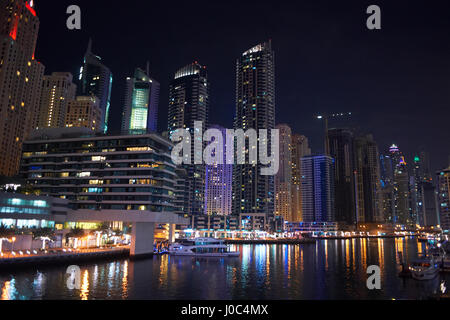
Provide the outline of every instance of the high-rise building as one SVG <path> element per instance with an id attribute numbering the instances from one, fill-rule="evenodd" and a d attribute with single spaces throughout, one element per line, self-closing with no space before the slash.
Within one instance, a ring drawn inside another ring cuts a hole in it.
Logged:
<path id="1" fill-rule="evenodd" d="M 383 222 L 382 211 L 381 192 L 379 154 L 378 147 L 371 134 L 365 136 L 357 137 L 355 140 L 355 153 L 356 175 L 355 183 L 356 185 L 356 206 L 358 223 L 364 223 Z"/>
<path id="2" fill-rule="evenodd" d="M 423 216 L 423 221 L 420 226 L 427 227 L 435 227 L 440 224 L 436 189 L 432 182 L 423 182 L 421 185 L 421 193 L 423 202 L 421 206 L 422 211 L 421 216 Z"/>
<path id="3" fill-rule="evenodd" d="M 335 193 L 335 209 L 336 221 L 342 223 L 349 225 L 355 225 L 357 221 L 356 210 L 355 187 L 355 174 L 354 151 L 354 135 L 352 130 L 348 129 L 330 129 L 328 132 L 329 147 L 330 155 L 335 161 L 334 179 Z"/>
<path id="4" fill-rule="evenodd" d="M 393 144 L 390 148 L 389 151 L 392 162 L 394 172 L 393 175 L 393 194 L 395 210 L 394 215 L 394 220 L 393 222 L 406 225 L 412 225 L 417 223 L 416 219 L 412 216 L 410 198 L 410 180 L 406 161 L 405 157 L 397 145 Z"/>
<path id="5" fill-rule="evenodd" d="M 290 127 L 284 123 L 276 126 L 279 131 L 279 170 L 275 177 L 275 215 L 283 217 L 285 221 L 293 222 L 292 209 L 292 132 Z"/>
<path id="6" fill-rule="evenodd" d="M 194 63 L 186 66 L 177 71 L 174 78 L 169 85 L 169 98 L 168 125 L 169 137 L 176 129 L 185 129 L 189 131 L 192 138 L 194 135 L 196 121 L 203 123 L 203 132 L 208 126 L 209 99 L 210 85 L 208 80 L 206 67 L 202 66 L 197 62 Z M 184 207 L 187 214 L 192 215 L 200 215 L 205 213 L 205 166 L 201 164 L 186 165 L 184 167 L 187 173 L 187 177 L 185 180 L 185 203 Z M 192 142 L 191 159 L 195 159 L 194 149 L 194 145 Z"/>
<path id="7" fill-rule="evenodd" d="M 206 173 L 205 180 L 206 178 L 205 197 L 205 215 L 232 215 L 232 181 L 233 165 L 226 163 L 226 156 L 227 150 L 225 141 L 226 129 L 217 125 L 213 125 L 209 128 L 214 128 L 219 130 L 222 132 L 224 144 L 223 157 L 223 164 L 206 165 Z"/>
<path id="8" fill-rule="evenodd" d="M 105 133 L 108 129 L 109 114 L 111 99 L 111 94 L 113 78 L 112 74 L 109 68 L 104 65 L 100 57 L 92 53 L 92 41 L 89 40 L 88 48 L 84 57 L 83 65 L 80 70 L 80 75 L 79 77 L 80 83 L 78 87 L 78 95 L 83 96 L 95 96 L 99 99 L 100 107 L 102 111 L 102 129 Z"/>
<path id="9" fill-rule="evenodd" d="M 102 111 L 101 111 L 98 98 L 94 96 L 78 96 L 75 100 L 69 101 L 65 121 L 65 127 L 84 127 L 96 132 L 100 132 L 102 129 L 101 123 L 102 119 Z"/>
<path id="10" fill-rule="evenodd" d="M 438 172 L 437 174 L 438 190 L 438 207 L 439 211 L 440 223 L 442 230 L 449 232 L 450 228 L 450 165 L 448 168 Z"/>
<path id="11" fill-rule="evenodd" d="M 275 129 L 275 55 L 270 41 L 258 45 L 246 51 L 237 59 L 236 70 L 236 110 L 234 128 L 246 130 L 251 129 L 259 130 L 264 129 L 270 130 Z M 233 211 L 235 215 L 255 213 L 274 216 L 274 176 L 264 176 L 260 174 L 261 164 L 251 164 L 247 161 L 248 165 L 234 165 L 233 176 L 234 185 L 233 190 Z M 270 141 L 267 147 L 271 151 Z"/>
<path id="12" fill-rule="evenodd" d="M 33 1 L 17 0 L 9 0 L 0 2 L 0 175 L 12 176 L 18 173 L 21 154 L 22 144 L 33 127 L 39 104 L 44 66 L 35 60 L 35 51 L 40 21 L 33 6 Z"/>
<path id="13" fill-rule="evenodd" d="M 71 73 L 65 72 L 55 72 L 50 75 L 45 75 L 43 78 L 40 103 L 37 117 L 38 121 L 35 125 L 36 128 L 59 128 L 64 127 L 66 116 L 68 103 L 75 99 L 76 91 L 76 86 L 73 82 L 73 77 Z"/>
<path id="14" fill-rule="evenodd" d="M 302 189 L 303 221 L 308 222 L 335 222 L 334 187 L 334 161 L 331 157 L 323 155 L 318 155 L 316 156 L 309 156 L 301 158 L 302 182 Z"/>
<path id="15" fill-rule="evenodd" d="M 302 195 L 301 188 L 302 175 L 301 172 L 301 158 L 311 155 L 311 150 L 309 146 L 308 138 L 302 135 L 294 134 L 292 137 L 292 149 L 291 153 L 292 159 L 291 163 L 292 165 L 292 185 L 291 189 L 292 195 L 292 222 L 299 222 L 303 221 Z"/>
<path id="16" fill-rule="evenodd" d="M 36 131 L 24 145 L 21 167 L 21 173 L 28 183 L 33 185 L 34 189 L 42 194 L 67 199 L 72 209 L 79 210 L 92 210 L 96 212 L 115 213 L 125 212 L 131 215 L 145 212 L 160 212 L 165 213 L 176 212 L 174 187 L 177 176 L 175 172 L 176 167 L 172 162 L 170 156 L 171 143 L 165 139 L 155 134 L 120 136 L 99 136 L 94 134 L 86 128 L 63 128 L 61 129 L 47 129 Z"/>
<path id="17" fill-rule="evenodd" d="M 385 222 L 389 223 L 393 223 L 395 218 L 394 183 L 394 168 L 393 161 L 390 155 L 386 154 L 387 155 L 380 155 L 380 168 L 381 196 L 380 194 L 381 202 L 382 216 Z"/>
<path id="18" fill-rule="evenodd" d="M 135 71 L 134 77 L 128 77 L 126 81 L 126 87 L 123 112 L 122 121 L 122 133 L 137 134 L 157 132 L 157 119 L 160 90 L 160 84 L 149 76 L 149 67 L 146 72 L 138 68 Z"/>

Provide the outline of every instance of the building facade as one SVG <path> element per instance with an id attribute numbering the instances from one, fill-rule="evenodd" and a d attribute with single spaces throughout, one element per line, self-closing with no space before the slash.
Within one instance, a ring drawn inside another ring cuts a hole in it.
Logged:
<path id="1" fill-rule="evenodd" d="M 355 225 L 357 220 L 356 205 L 355 179 L 354 134 L 352 130 L 348 129 L 330 129 L 328 132 L 328 140 L 330 155 L 335 161 L 334 179 L 335 195 L 335 207 L 336 221 L 342 223 L 349 225 Z"/>
<path id="2" fill-rule="evenodd" d="M 303 216 L 301 184 L 302 180 L 301 165 L 301 158 L 311 155 L 311 150 L 309 146 L 308 140 L 309 139 L 302 135 L 294 134 L 292 137 L 292 153 L 291 151 L 292 159 L 292 184 L 291 188 L 292 196 L 292 222 L 299 222 L 303 221 Z"/>
<path id="3" fill-rule="evenodd" d="M 0 6 L 0 175 L 11 176 L 18 174 L 22 144 L 32 129 L 35 122 L 39 104 L 44 66 L 35 59 L 35 51 L 40 23 L 33 5 L 33 1 L 16 0 L 12 1 L 1 1 Z"/>
<path id="4" fill-rule="evenodd" d="M 63 72 L 55 72 L 50 75 L 46 75 L 43 77 L 41 97 L 38 113 L 38 121 L 34 127 L 37 128 L 61 128 L 65 126 L 66 117 L 68 104 L 75 99 L 76 91 L 76 86 L 73 82 L 73 77 L 71 73 Z"/>
<path id="5" fill-rule="evenodd" d="M 202 127 L 203 133 L 208 127 L 209 99 L 210 85 L 208 79 L 206 67 L 202 66 L 197 61 L 178 70 L 169 86 L 169 98 L 168 125 L 169 137 L 176 129 L 184 129 L 189 131 L 191 136 L 194 136 L 194 126 L 197 121 L 202 123 Z M 205 211 L 205 166 L 202 164 L 192 164 L 190 165 L 184 165 L 187 175 L 185 182 L 185 203 L 184 208 L 189 215 L 203 215 Z M 194 145 L 192 142 L 191 159 L 195 159 L 194 149 Z"/>
<path id="6" fill-rule="evenodd" d="M 92 41 L 89 40 L 88 48 L 84 57 L 83 64 L 80 70 L 78 90 L 78 96 L 95 96 L 99 99 L 99 103 L 102 114 L 102 130 L 107 133 L 108 127 L 109 113 L 111 101 L 111 94 L 113 78 L 112 74 L 108 67 L 103 64 L 100 57 L 92 53 Z"/>
<path id="7" fill-rule="evenodd" d="M 149 76 L 149 70 L 145 71 L 138 68 L 135 71 L 134 77 L 128 77 L 126 81 L 126 85 L 123 111 L 122 122 L 122 134 L 133 134 L 152 133 L 157 132 L 157 119 L 159 102 L 160 88 L 160 84 Z"/>
<path id="8" fill-rule="evenodd" d="M 68 200 L 70 208 L 74 210 L 85 210 L 109 212 L 114 211 L 125 211 L 130 214 L 142 212 L 176 212 L 174 200 L 176 173 L 170 155 L 171 143 L 156 134 L 151 134 L 135 136 L 94 136 L 90 130 L 81 128 L 71 128 L 36 132 L 32 140 L 25 142 L 21 167 L 21 173 L 28 183 L 33 185 L 34 190 L 43 195 L 58 197 Z"/>
<path id="9" fill-rule="evenodd" d="M 246 130 L 251 129 L 259 130 L 264 129 L 270 130 L 275 129 L 275 56 L 270 41 L 258 45 L 246 51 L 237 59 L 236 68 L 236 110 L 234 128 Z M 275 211 L 275 195 L 274 176 L 260 176 L 261 164 L 250 164 L 248 160 L 246 165 L 235 165 L 233 172 L 233 214 L 242 214 L 255 213 L 273 216 Z M 271 150 L 270 141 L 267 150 Z"/>
<path id="10" fill-rule="evenodd" d="M 69 101 L 66 114 L 65 121 L 65 127 L 71 128 L 72 127 L 84 127 L 96 132 L 102 131 L 102 111 L 99 102 L 100 102 L 98 98 L 94 96 L 78 96 L 75 100 Z"/>
<path id="11" fill-rule="evenodd" d="M 358 223 L 364 223 L 383 222 L 381 195 L 381 185 L 379 155 L 378 147 L 376 143 L 373 139 L 372 135 L 368 135 L 355 138 L 355 153 L 356 175 L 355 183 L 356 185 L 356 199 Z"/>
<path id="12" fill-rule="evenodd" d="M 279 131 L 280 136 L 279 145 L 279 170 L 275 178 L 275 215 L 283 217 L 285 221 L 293 221 L 292 210 L 292 132 L 290 127 L 284 123 L 276 126 Z"/>
<path id="13" fill-rule="evenodd" d="M 334 185 L 334 161 L 332 157 L 321 155 L 309 156 L 301 158 L 302 182 L 303 222 L 336 222 L 335 209 L 335 198 L 334 194 L 335 190 Z"/>
<path id="14" fill-rule="evenodd" d="M 205 189 L 205 215 L 225 215 L 227 216 L 232 214 L 232 183 L 233 165 L 227 164 L 226 161 L 227 148 L 226 143 L 224 143 L 223 158 L 223 164 L 205 165 L 206 170 L 205 177 L 206 182 Z M 223 136 L 223 141 L 226 141 L 225 136 L 226 132 L 225 128 L 213 124 L 210 128 L 214 128 L 220 130 Z"/>
<path id="15" fill-rule="evenodd" d="M 448 232 L 450 229 L 450 166 L 448 168 L 437 173 L 438 191 L 438 204 L 440 223 L 442 230 Z"/>

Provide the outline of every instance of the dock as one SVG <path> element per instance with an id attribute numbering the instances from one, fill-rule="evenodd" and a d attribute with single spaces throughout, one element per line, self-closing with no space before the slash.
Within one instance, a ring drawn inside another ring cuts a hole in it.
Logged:
<path id="1" fill-rule="evenodd" d="M 225 240 L 225 244 L 278 244 L 294 245 L 307 244 L 314 244 L 316 243 L 316 239 L 312 238 L 305 238 L 301 239 L 285 239 L 261 240 L 257 239 L 251 240 Z"/>

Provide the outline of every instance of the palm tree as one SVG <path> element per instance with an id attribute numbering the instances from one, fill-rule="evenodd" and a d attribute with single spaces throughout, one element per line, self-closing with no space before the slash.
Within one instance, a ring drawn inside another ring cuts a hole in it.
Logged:
<path id="1" fill-rule="evenodd" d="M 36 239 L 41 238 L 45 238 L 54 239 L 55 235 L 55 230 L 52 228 L 40 228 L 38 229 L 34 229 L 32 230 L 33 238 Z"/>
<path id="2" fill-rule="evenodd" d="M 1 224 L 0 227 L 0 238 L 7 238 L 15 234 L 15 231 L 12 229 L 6 227 L 5 225 Z"/>

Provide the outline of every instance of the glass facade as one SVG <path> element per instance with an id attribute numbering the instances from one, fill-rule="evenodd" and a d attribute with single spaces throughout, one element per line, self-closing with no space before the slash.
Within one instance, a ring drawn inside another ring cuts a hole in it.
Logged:
<path id="1" fill-rule="evenodd" d="M 67 199 L 71 209 L 112 210 L 126 210 L 160 212 L 172 212 L 177 211 L 174 202 L 175 197 L 176 167 L 171 160 L 170 154 L 172 146 L 170 142 L 155 134 L 131 136 L 113 136 L 91 137 L 72 139 L 46 140 L 26 142 L 21 167 L 21 175 L 43 195 L 47 195 Z"/>

